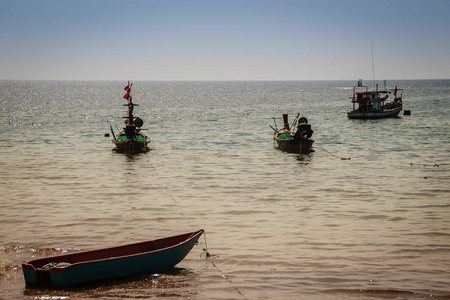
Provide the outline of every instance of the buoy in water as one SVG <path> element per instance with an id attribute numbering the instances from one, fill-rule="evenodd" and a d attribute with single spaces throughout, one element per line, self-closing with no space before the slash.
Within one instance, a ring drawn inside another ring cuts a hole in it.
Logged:
<path id="1" fill-rule="evenodd" d="M 409 110 L 404 110 L 404 115 L 411 115 L 411 111 Z"/>
<path id="2" fill-rule="evenodd" d="M 105 133 L 104 135 L 105 137 L 109 137 L 111 135 L 109 133 Z"/>

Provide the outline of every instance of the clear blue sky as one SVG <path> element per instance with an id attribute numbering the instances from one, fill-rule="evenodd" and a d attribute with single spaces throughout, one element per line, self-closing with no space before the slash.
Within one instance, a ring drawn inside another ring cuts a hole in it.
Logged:
<path id="1" fill-rule="evenodd" d="M 124 80 L 299 80 L 372 79 L 372 55 L 371 46 L 373 43 L 376 79 L 450 79 L 450 0 L 243 0 L 0 0 L 0 79 Z"/>

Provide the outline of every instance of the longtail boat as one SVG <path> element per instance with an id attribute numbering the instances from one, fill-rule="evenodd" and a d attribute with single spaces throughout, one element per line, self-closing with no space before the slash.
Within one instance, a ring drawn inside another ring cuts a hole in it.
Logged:
<path id="1" fill-rule="evenodd" d="M 128 107 L 128 112 L 127 116 L 123 117 L 126 127 L 122 128 L 124 129 L 116 135 L 113 130 L 111 124 L 110 126 L 113 137 L 112 142 L 115 146 L 118 151 L 134 154 L 147 151 L 147 146 L 150 142 L 150 138 L 140 129 L 143 125 L 143 120 L 133 115 L 134 106 L 138 106 L 138 104 L 134 104 L 132 100 L 131 91 L 132 83 L 131 85 L 129 81 L 128 84 L 124 89 L 127 93 L 122 97 L 127 100 L 127 104 L 123 105 Z"/>
<path id="2" fill-rule="evenodd" d="M 25 280 L 27 286 L 32 286 L 61 289 L 81 285 L 90 282 L 114 278 L 124 278 L 143 273 L 150 274 L 167 270 L 173 267 L 183 260 L 197 242 L 199 238 L 204 232 L 202 229 L 184 234 L 127 245 L 55 256 L 42 258 L 29 261 L 22 264 L 23 272 Z"/>
<path id="3" fill-rule="evenodd" d="M 353 96 L 350 98 L 353 106 L 352 110 L 348 112 L 348 118 L 353 119 L 370 119 L 393 118 L 398 116 L 402 109 L 402 89 L 398 89 L 396 85 L 394 89 L 384 90 L 378 90 L 378 85 L 377 83 L 375 91 L 369 91 L 367 86 L 362 85 L 362 80 L 358 81 L 358 85 L 353 87 Z M 391 93 L 394 95 L 394 99 L 390 102 L 389 97 Z M 397 95 L 400 90 L 400 96 Z"/>
<path id="4" fill-rule="evenodd" d="M 274 139 L 277 144 L 279 149 L 285 150 L 298 153 L 304 153 L 310 151 L 314 142 L 312 138 L 313 131 L 310 124 L 308 124 L 307 118 L 303 117 L 299 117 L 298 113 L 294 122 L 290 128 L 288 120 L 288 114 L 283 114 L 284 127 L 279 130 L 272 127 L 274 130 Z"/>

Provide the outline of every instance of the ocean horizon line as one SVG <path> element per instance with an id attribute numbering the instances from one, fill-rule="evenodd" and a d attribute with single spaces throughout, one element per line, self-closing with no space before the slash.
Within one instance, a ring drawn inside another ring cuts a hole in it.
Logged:
<path id="1" fill-rule="evenodd" d="M 271 80 L 144 80 L 138 79 L 134 80 L 124 79 L 97 79 L 93 80 L 89 79 L 0 79 L 0 81 L 43 81 L 47 82 L 51 81 L 56 82 L 117 82 L 129 81 L 136 82 L 314 82 L 353 81 L 357 81 L 360 79 L 309 79 L 303 80 L 299 79 L 291 80 L 279 80 L 275 79 Z M 389 79 L 376 79 L 375 82 L 392 81 L 437 81 L 441 80 L 443 81 L 450 80 L 450 78 L 439 78 L 431 79 L 427 78 L 423 79 L 419 78 L 413 79 Z M 366 82 L 373 82 L 373 79 L 362 79 Z"/>

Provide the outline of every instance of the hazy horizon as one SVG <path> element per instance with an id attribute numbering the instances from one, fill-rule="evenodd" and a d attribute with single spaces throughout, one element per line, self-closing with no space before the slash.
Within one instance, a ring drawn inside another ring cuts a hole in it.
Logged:
<path id="1" fill-rule="evenodd" d="M 3 29 L 0 33 L 0 80 L 87 80 L 104 81 L 129 79 L 135 81 L 303 81 L 372 79 L 374 71 L 376 80 L 421 80 L 450 78 L 450 1 L 401 0 L 387 1 L 357 1 L 248 0 L 210 1 L 153 0 L 111 1 L 104 0 L 90 1 L 26 0 L 12 1 L 0 0 L 2 7 L 0 22 Z"/>

